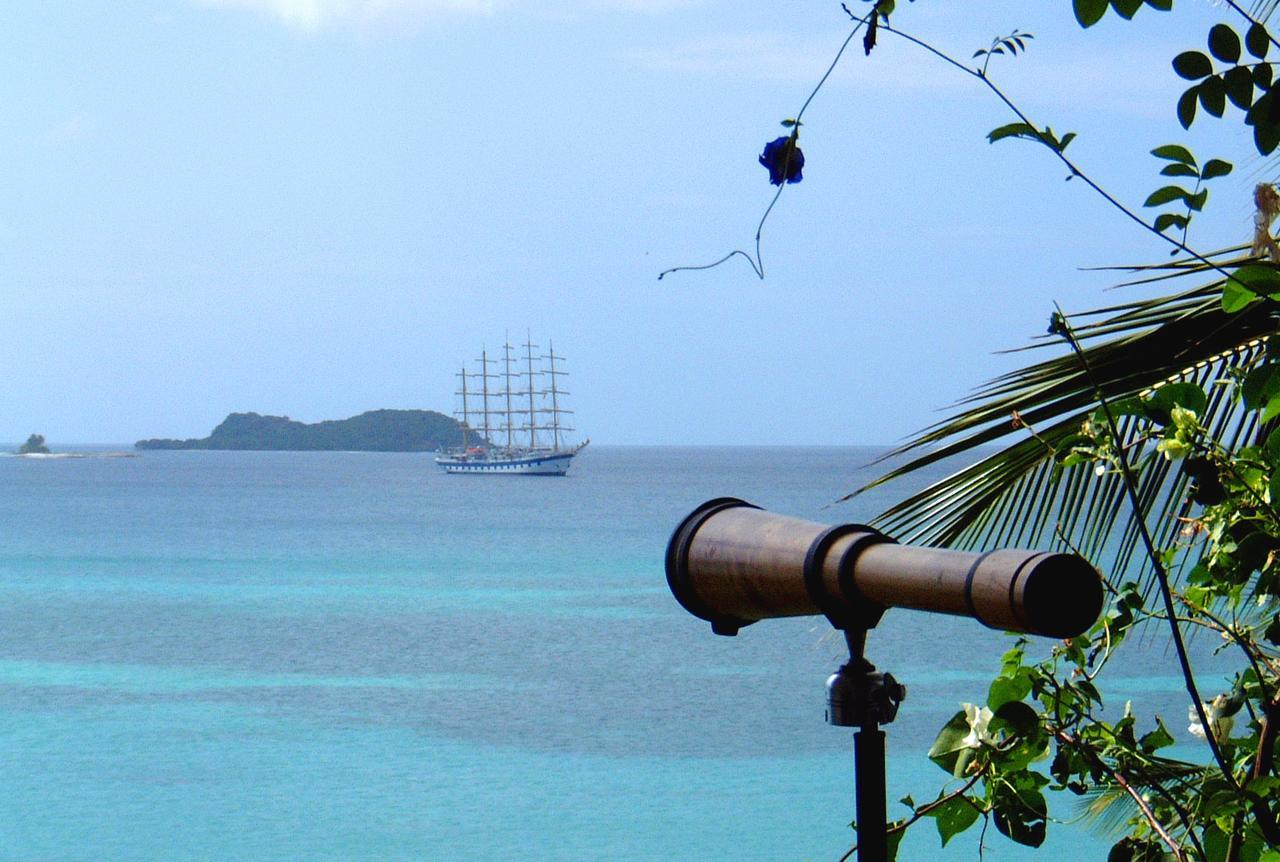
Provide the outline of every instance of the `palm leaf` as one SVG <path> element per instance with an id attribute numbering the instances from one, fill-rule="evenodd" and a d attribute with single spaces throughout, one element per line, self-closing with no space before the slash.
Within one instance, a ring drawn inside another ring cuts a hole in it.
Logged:
<path id="1" fill-rule="evenodd" d="M 1129 515 L 1122 479 L 1112 471 L 1097 475 L 1092 464 L 1060 468 L 1054 454 L 1099 407 L 1098 392 L 1110 403 L 1146 393 L 1176 380 L 1199 383 L 1209 393 L 1209 405 L 1200 420 L 1220 441 L 1243 440 L 1256 433 L 1253 414 L 1246 414 L 1231 388 L 1215 384 L 1255 363 L 1265 352 L 1265 338 L 1277 330 L 1273 305 L 1258 302 L 1235 314 L 1222 311 L 1223 277 L 1187 289 L 1068 315 L 1092 373 L 1058 340 L 1062 353 L 995 378 L 956 404 L 956 411 L 883 457 L 909 456 L 909 460 L 844 499 L 906 474 L 1001 442 L 1003 447 L 888 508 L 876 520 L 877 526 L 904 541 L 946 546 L 993 547 L 1009 544 L 1075 548 L 1093 560 L 1106 551 L 1112 572 L 1126 571 L 1139 545 L 1138 519 Z M 1175 537 L 1189 506 L 1185 499 L 1186 476 L 1137 438 L 1137 425 L 1122 418 L 1119 429 L 1137 469 L 1141 515 L 1157 540 L 1166 544 Z M 1133 283 L 1146 285 L 1217 275 L 1202 263 L 1177 261 L 1161 265 L 1127 268 L 1138 275 Z M 1227 270 L 1252 260 L 1242 248 L 1215 252 L 1217 265 Z M 1015 411 L 1034 434 L 1010 422 Z M 1053 343 L 1043 339 L 1034 347 L 1041 349 Z"/>

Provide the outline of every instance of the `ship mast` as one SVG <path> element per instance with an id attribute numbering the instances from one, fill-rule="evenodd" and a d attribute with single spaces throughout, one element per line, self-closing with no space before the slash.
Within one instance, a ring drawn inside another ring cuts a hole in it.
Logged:
<path id="1" fill-rule="evenodd" d="M 512 416 L 513 412 L 512 401 L 512 359 L 511 354 L 512 346 L 509 342 L 509 337 L 504 337 L 504 388 L 502 393 L 505 397 L 505 427 L 507 439 L 506 448 L 511 451 L 514 447 Z"/>
<path id="2" fill-rule="evenodd" d="M 458 375 L 461 381 L 461 388 L 460 393 L 462 397 L 461 427 L 462 439 L 462 449 L 465 451 L 468 445 L 468 439 L 467 435 L 469 420 L 468 392 L 467 385 L 467 378 L 468 376 L 464 365 Z"/>
<path id="3" fill-rule="evenodd" d="M 524 346 L 526 350 L 528 386 L 527 392 L 529 399 L 529 446 L 531 450 L 537 448 L 536 439 L 536 411 L 534 381 L 535 375 L 532 350 L 537 345 L 531 344 L 531 336 L 527 334 L 527 340 Z"/>
<path id="4" fill-rule="evenodd" d="M 482 386 L 483 421 L 485 445 L 491 444 L 490 401 L 491 396 L 488 385 L 488 380 L 497 376 L 489 373 L 489 367 L 496 360 L 488 360 L 486 351 L 482 349 L 482 355 L 479 361 L 481 370 L 473 376 L 481 378 Z"/>
<path id="5" fill-rule="evenodd" d="M 558 452 L 561 448 L 561 432 L 560 417 L 561 411 L 558 402 L 558 396 L 565 393 L 558 389 L 557 382 L 557 377 L 566 375 L 566 372 L 559 371 L 556 366 L 556 360 L 564 358 L 555 356 L 553 344 L 549 342 L 548 354 L 543 358 L 547 360 L 547 366 L 545 370 L 550 379 L 550 384 L 546 394 L 550 394 L 551 404 L 551 429 L 553 434 L 554 450 Z"/>

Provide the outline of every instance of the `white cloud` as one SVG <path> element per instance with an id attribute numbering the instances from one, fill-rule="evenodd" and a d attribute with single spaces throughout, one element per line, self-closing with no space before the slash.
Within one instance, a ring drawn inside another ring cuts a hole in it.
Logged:
<path id="1" fill-rule="evenodd" d="M 342 27 L 366 29 L 413 25 L 441 15 L 489 15 L 499 9 L 523 4 L 531 9 L 556 14 L 573 14 L 591 11 L 619 11 L 641 14 L 655 14 L 689 6 L 698 0 L 541 0 L 537 3 L 526 0 L 194 0 L 204 6 L 241 9 L 267 16 L 295 29 L 313 31 Z"/>
<path id="2" fill-rule="evenodd" d="M 407 23 L 412 24 L 440 14 L 489 14 L 497 7 L 499 0 L 198 0 L 202 5 L 243 9 L 272 17 L 289 26 L 306 31 L 314 31 L 333 27 L 350 26 L 365 28 Z"/>

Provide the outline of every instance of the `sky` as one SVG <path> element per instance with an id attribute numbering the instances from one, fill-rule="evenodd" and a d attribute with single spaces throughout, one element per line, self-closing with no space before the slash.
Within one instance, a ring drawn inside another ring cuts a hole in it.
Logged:
<path id="1" fill-rule="evenodd" d="M 599 444 L 887 444 L 905 439 L 983 381 L 1028 359 L 998 353 L 1042 334 L 1055 300 L 1070 312 L 1142 295 L 1089 267 L 1164 260 L 1167 248 L 1100 201 L 1043 148 L 1020 140 L 988 144 L 985 132 L 1014 119 L 980 84 L 888 34 L 869 58 L 855 43 L 803 117 L 804 181 L 786 188 L 763 231 L 764 281 L 740 258 L 712 270 L 656 277 L 666 267 L 703 264 L 747 247 L 774 190 L 756 157 L 811 92 L 851 27 L 838 1 L 668 0 L 49 0 L 0 6 L 0 251 L 7 288 L 0 312 L 0 441 L 41 433 L 57 445 L 204 436 L 230 411 L 254 411 L 318 422 L 377 408 L 457 409 L 454 374 L 462 364 L 526 336 L 567 356 L 577 434 Z M 920 2 L 899 4 L 895 25 L 963 59 L 1014 28 L 1035 34 L 1026 55 L 994 61 L 989 73 L 1036 121 L 1079 134 L 1069 153 L 1113 194 L 1136 207 L 1161 181 L 1151 147 L 1176 142 L 1238 166 L 1215 186 L 1190 241 L 1210 250 L 1250 238 L 1252 185 L 1265 172 L 1236 113 L 1182 130 L 1173 115 L 1183 85 L 1168 64 L 1230 10 L 1199 0 L 1080 30 L 1067 2 Z"/>

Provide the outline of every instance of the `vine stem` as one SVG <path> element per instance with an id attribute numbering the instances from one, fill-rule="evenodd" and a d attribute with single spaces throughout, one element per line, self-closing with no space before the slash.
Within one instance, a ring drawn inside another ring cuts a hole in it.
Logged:
<path id="1" fill-rule="evenodd" d="M 964 64 L 932 45 L 908 33 L 894 28 L 886 22 L 882 29 L 919 47 L 964 73 L 979 80 L 1016 116 L 1034 132 L 1042 143 L 1067 167 L 1073 177 L 1077 177 L 1115 209 L 1141 227 L 1230 281 L 1234 277 L 1215 262 L 1184 243 L 1158 230 L 1151 224 L 1121 202 L 1080 169 L 1072 160 L 1065 156 L 1061 148 L 1053 146 L 1037 129 L 1029 117 L 985 74 Z"/>
<path id="2" fill-rule="evenodd" d="M 657 280 L 662 280 L 666 275 L 677 272 L 706 270 L 717 267 L 737 256 L 741 256 L 748 261 L 759 280 L 763 280 L 765 276 L 762 255 L 762 232 L 768 218 L 787 184 L 786 175 L 791 154 L 789 150 L 782 172 L 783 179 L 761 218 L 758 224 L 755 235 L 755 256 L 739 249 L 735 249 L 712 263 L 701 265 L 690 265 L 673 267 L 660 272 Z M 798 130 L 803 115 L 837 66 L 849 45 L 861 29 L 878 11 L 878 3 L 867 15 L 860 19 L 845 39 L 823 75 L 808 96 L 794 118 L 795 124 L 794 128 Z"/>
<path id="3" fill-rule="evenodd" d="M 1225 778 L 1237 793 L 1241 789 L 1226 761 L 1219 746 L 1199 693 L 1178 621 L 1168 573 L 1161 561 L 1147 526 L 1142 507 L 1136 493 L 1136 481 L 1127 455 L 1122 447 L 1117 447 L 1116 453 L 1126 494 L 1129 500 L 1143 544 L 1154 570 L 1167 615 L 1172 638 L 1186 688 L 1200 721 L 1213 756 Z M 1119 441 L 1121 436 L 1109 403 L 1096 382 L 1088 358 L 1078 342 L 1067 318 L 1055 304 L 1057 320 L 1061 325 L 1061 334 L 1076 355 L 1102 409 L 1113 439 Z"/>

